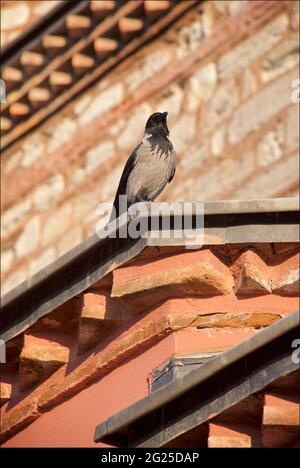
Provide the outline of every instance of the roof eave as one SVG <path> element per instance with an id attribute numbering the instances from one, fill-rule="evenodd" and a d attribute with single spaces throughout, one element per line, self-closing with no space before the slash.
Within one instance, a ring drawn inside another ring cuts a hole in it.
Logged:
<path id="1" fill-rule="evenodd" d="M 136 446 L 126 438 L 129 427 L 158 410 L 162 411 L 166 405 L 197 387 L 236 363 L 245 361 L 251 355 L 269 348 L 269 353 L 262 353 L 261 359 L 256 359 L 256 369 L 246 377 L 247 381 L 242 386 L 236 396 L 230 399 L 226 398 L 225 407 L 222 407 L 222 401 L 218 400 L 216 407 L 210 400 L 210 418 L 253 393 L 260 390 L 277 378 L 298 369 L 300 365 L 291 359 L 291 339 L 297 336 L 300 322 L 298 310 L 261 331 L 255 335 L 213 358 L 199 368 L 193 370 L 188 374 L 175 380 L 109 418 L 95 428 L 94 442 L 103 442 L 114 445 L 124 446 L 125 441 L 132 446 Z M 171 437 L 178 436 L 183 427 L 187 430 L 191 429 L 190 425 L 185 426 L 175 421 L 173 431 L 169 429 L 173 423 L 165 422 L 165 428 L 161 427 L 156 433 L 147 434 L 146 440 L 138 441 L 139 446 L 151 447 L 153 442 L 160 439 L 162 444 L 168 442 L 166 435 L 159 437 L 157 434 L 168 430 Z M 283 341 L 284 337 L 289 337 L 288 341 L 279 349 L 275 347 L 278 342 Z M 204 415 L 202 422 L 197 418 L 199 424 L 207 420 L 205 401 L 202 408 Z M 240 382 L 236 382 L 236 386 L 240 386 Z M 271 351 L 277 351 L 278 356 Z"/>
<path id="2" fill-rule="evenodd" d="M 118 231 L 127 226 L 127 213 L 118 220 L 119 228 L 114 227 L 113 222 L 108 226 L 104 238 L 100 238 L 96 233 L 89 238 L 25 281 L 15 287 L 1 298 L 1 338 L 6 341 L 12 338 L 29 327 L 40 318 L 58 307 L 65 302 L 94 284 L 107 274 L 114 269 L 131 260 L 147 246 L 168 246 L 172 245 L 185 246 L 186 241 L 173 235 L 168 238 L 163 237 L 151 236 L 151 227 L 150 218 L 146 217 L 149 227 L 149 236 L 135 239 L 129 238 L 118 238 Z M 299 229 L 298 222 L 299 200 L 295 198 L 275 199 L 242 201 L 238 200 L 228 201 L 192 202 L 190 208 L 189 215 L 202 215 L 204 210 L 204 245 L 264 242 L 299 242 Z M 171 217 L 182 216 L 183 210 L 183 203 L 177 203 L 174 210 L 172 205 Z M 148 212 L 153 204 L 147 204 Z"/>

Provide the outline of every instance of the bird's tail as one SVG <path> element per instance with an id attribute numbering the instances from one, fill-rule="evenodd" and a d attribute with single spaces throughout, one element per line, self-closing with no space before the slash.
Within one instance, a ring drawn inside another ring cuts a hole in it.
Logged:
<path id="1" fill-rule="evenodd" d="M 129 205 L 126 196 L 117 192 L 117 193 L 114 200 L 112 210 L 110 215 L 109 222 L 111 222 L 119 217 L 123 214 L 127 212 Z"/>
<path id="2" fill-rule="evenodd" d="M 109 221 L 109 223 L 113 221 L 114 219 L 118 218 L 119 206 L 118 200 L 118 196 L 116 196 L 114 200 L 110 216 Z"/>

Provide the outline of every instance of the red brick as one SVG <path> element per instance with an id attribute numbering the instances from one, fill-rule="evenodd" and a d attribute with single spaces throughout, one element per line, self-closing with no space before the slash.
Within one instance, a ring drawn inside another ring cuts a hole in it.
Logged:
<path id="1" fill-rule="evenodd" d="M 141 312 L 166 298 L 174 296 L 179 297 L 195 295 L 204 296 L 212 296 L 232 293 L 233 287 L 233 278 L 228 268 L 208 250 L 205 250 L 175 255 L 147 262 L 139 261 L 128 266 L 118 269 L 113 272 L 114 278 L 112 292 L 112 296 L 119 300 L 122 305 L 130 312 L 136 313 Z"/>
<path id="2" fill-rule="evenodd" d="M 56 341 L 52 341 L 51 338 L 45 337 L 42 338 L 34 335 L 25 334 L 24 345 L 20 356 L 19 379 L 19 384 L 21 391 L 29 388 L 44 380 L 52 374 L 60 367 L 67 363 L 69 359 L 69 348 Z"/>
<path id="3" fill-rule="evenodd" d="M 81 353 L 93 346 L 114 329 L 121 324 L 125 317 L 124 311 L 121 308 L 118 303 L 111 298 L 109 291 L 101 290 L 100 291 L 92 290 L 94 291 L 83 294 L 83 303 L 80 322 L 78 345 L 78 352 Z"/>
<path id="4" fill-rule="evenodd" d="M 287 447 L 299 441 L 300 431 L 299 427 L 300 421 L 299 417 L 300 413 L 300 401 L 299 394 L 293 394 L 285 393 L 281 392 L 273 393 L 266 393 L 263 414 L 263 442 L 265 447 Z"/>
<path id="5" fill-rule="evenodd" d="M 1 441 L 3 442 L 12 435 L 16 432 L 20 430 L 35 420 L 39 415 L 37 407 L 37 399 L 33 398 L 25 403 L 21 404 L 16 407 L 12 408 L 8 413 L 1 415 L 0 428 L 1 426 Z"/>

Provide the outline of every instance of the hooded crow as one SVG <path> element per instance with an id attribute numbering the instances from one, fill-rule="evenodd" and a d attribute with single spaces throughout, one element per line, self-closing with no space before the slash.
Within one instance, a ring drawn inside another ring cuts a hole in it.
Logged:
<path id="1" fill-rule="evenodd" d="M 124 213 L 133 204 L 137 202 L 143 202 L 154 201 L 158 195 L 162 192 L 165 187 L 173 178 L 175 173 L 176 155 L 169 137 L 169 130 L 167 124 L 167 112 L 160 113 L 158 112 L 151 115 L 147 121 L 143 138 L 138 144 L 130 156 L 125 165 L 119 184 L 114 202 L 114 208 L 111 214 L 110 221 Z M 126 195 L 127 199 L 124 208 L 120 202 L 120 195 Z"/>

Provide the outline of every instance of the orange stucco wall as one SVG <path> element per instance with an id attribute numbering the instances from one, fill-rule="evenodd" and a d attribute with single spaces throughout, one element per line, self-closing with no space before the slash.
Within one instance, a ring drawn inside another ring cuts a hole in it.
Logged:
<path id="1" fill-rule="evenodd" d="M 93 438 L 95 426 L 110 416 L 148 394 L 148 376 L 151 371 L 174 353 L 174 338 L 172 334 L 163 339 L 155 346 L 145 351 L 117 368 L 97 382 L 91 385 L 70 399 L 55 407 L 40 417 L 25 429 L 2 445 L 4 447 L 102 447 L 106 445 L 93 443 Z"/>

